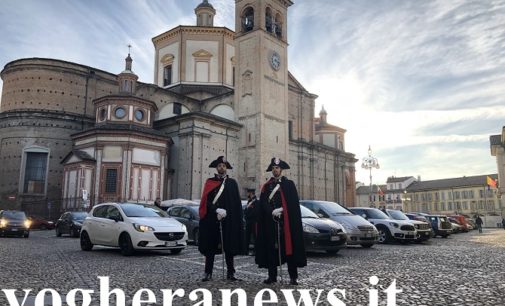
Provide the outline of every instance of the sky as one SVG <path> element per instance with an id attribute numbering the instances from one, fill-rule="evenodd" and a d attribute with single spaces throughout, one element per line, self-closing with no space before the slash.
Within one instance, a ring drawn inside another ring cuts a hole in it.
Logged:
<path id="1" fill-rule="evenodd" d="M 380 169 L 372 169 L 373 183 L 384 184 L 389 176 L 414 176 L 426 180 L 497 173 L 496 159 L 490 155 L 489 135 L 500 134 L 505 122 L 505 0 L 294 0 L 288 11 L 288 69 L 309 92 L 318 95 L 315 112 L 317 117 L 322 106 L 328 111 L 328 122 L 347 130 L 345 150 L 356 155 L 356 179 L 369 185 L 369 172 L 360 166 L 371 145 L 373 156 L 379 160 Z M 113 73 L 119 73 L 123 70 L 128 44 L 132 44 L 133 69 L 141 82 L 152 83 L 154 78 L 154 49 L 151 38 L 179 25 L 196 25 L 194 9 L 202 0 L 20 0 L 2 0 L 0 35 L 0 67 L 16 59 L 34 57 L 54 58 L 86 65 Z M 234 0 L 209 0 L 217 11 L 214 25 L 234 29 Z"/>

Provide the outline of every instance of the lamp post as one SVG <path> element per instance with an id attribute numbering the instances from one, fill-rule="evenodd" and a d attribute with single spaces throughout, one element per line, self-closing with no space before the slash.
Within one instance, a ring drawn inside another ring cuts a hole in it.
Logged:
<path id="1" fill-rule="evenodd" d="M 379 169 L 380 167 L 377 158 L 373 157 L 371 147 L 369 146 L 368 152 L 368 156 L 363 158 L 362 161 L 361 168 L 369 170 L 370 186 L 370 191 L 369 198 L 371 205 L 372 203 L 372 169 L 374 168 Z"/>

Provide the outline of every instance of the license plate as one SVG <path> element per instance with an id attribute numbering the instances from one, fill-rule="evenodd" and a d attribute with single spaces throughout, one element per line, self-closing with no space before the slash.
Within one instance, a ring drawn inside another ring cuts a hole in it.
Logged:
<path id="1" fill-rule="evenodd" d="M 178 242 L 172 241 L 165 241 L 165 246 L 176 246 L 176 243 Z"/>
<path id="2" fill-rule="evenodd" d="M 425 232 L 425 236 L 429 236 L 431 234 L 429 232 Z"/>
<path id="3" fill-rule="evenodd" d="M 330 240 L 333 241 L 339 241 L 340 239 L 340 237 L 338 236 L 331 236 Z"/>
<path id="4" fill-rule="evenodd" d="M 18 229 L 17 228 L 13 228 L 12 231 L 18 231 Z"/>
<path id="5" fill-rule="evenodd" d="M 372 237 L 372 234 L 369 233 L 365 233 L 364 237 L 367 238 Z"/>

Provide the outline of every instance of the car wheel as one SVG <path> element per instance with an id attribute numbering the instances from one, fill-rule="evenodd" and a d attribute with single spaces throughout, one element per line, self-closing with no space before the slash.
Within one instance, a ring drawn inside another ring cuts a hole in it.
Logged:
<path id="1" fill-rule="evenodd" d="M 131 239 L 129 234 L 125 233 L 123 233 L 119 238 L 119 245 L 122 255 L 127 256 L 132 256 L 135 251 L 133 247 Z"/>
<path id="2" fill-rule="evenodd" d="M 194 230 L 194 243 L 197 247 L 199 244 L 199 230 L 198 228 Z"/>
<path id="3" fill-rule="evenodd" d="M 370 248 L 374 245 L 372 244 L 362 244 L 360 245 L 364 248 Z"/>
<path id="4" fill-rule="evenodd" d="M 71 236 L 74 237 L 79 237 L 79 233 L 77 229 L 74 227 L 72 227 L 71 232 Z"/>
<path id="5" fill-rule="evenodd" d="M 449 236 L 447 235 L 442 235 L 442 238 L 447 238 Z"/>
<path id="6" fill-rule="evenodd" d="M 22 236 L 25 238 L 29 238 L 29 231 L 28 233 L 26 233 Z"/>
<path id="7" fill-rule="evenodd" d="M 339 252 L 338 248 L 337 250 L 326 250 L 326 253 L 332 255 L 334 255 L 338 253 Z"/>
<path id="8" fill-rule="evenodd" d="M 385 243 L 383 244 L 390 242 L 392 239 L 389 229 L 388 229 L 384 227 L 378 227 L 377 229 L 379 233 L 378 237 L 378 241 L 381 243 Z"/>
<path id="9" fill-rule="evenodd" d="M 59 228 L 57 227 L 56 226 L 55 233 L 56 231 L 56 236 L 59 237 L 63 236 L 62 235 L 62 234 Z"/>
<path id="10" fill-rule="evenodd" d="M 181 251 L 184 249 L 180 248 L 178 249 L 172 249 L 170 250 L 171 254 L 175 255 L 181 253 Z"/>
<path id="11" fill-rule="evenodd" d="M 88 232 L 82 232 L 80 239 L 80 240 L 81 249 L 84 251 L 91 251 L 93 247 L 93 244 L 92 244 L 88 234 L 86 233 Z"/>

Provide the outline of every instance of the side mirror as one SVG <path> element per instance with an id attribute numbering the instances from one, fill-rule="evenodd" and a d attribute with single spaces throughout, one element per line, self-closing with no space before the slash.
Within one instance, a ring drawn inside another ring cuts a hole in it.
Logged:
<path id="1" fill-rule="evenodd" d="M 317 213 L 317 216 L 321 217 L 319 218 L 324 218 L 325 216 L 321 213 Z"/>
<path id="2" fill-rule="evenodd" d="M 365 214 L 360 215 L 365 219 L 367 219 L 367 215 Z"/>
<path id="3" fill-rule="evenodd" d="M 112 216 L 108 218 L 115 221 L 115 222 L 119 222 L 120 221 L 120 217 L 118 216 Z"/>

